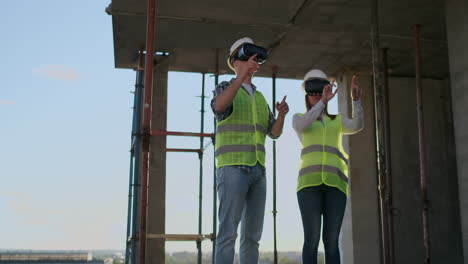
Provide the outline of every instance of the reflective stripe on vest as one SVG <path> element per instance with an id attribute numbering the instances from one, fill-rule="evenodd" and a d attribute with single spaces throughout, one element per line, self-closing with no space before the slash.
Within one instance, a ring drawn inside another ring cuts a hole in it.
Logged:
<path id="1" fill-rule="evenodd" d="M 266 135 L 267 133 L 267 129 L 262 126 L 263 125 L 257 124 L 256 123 L 256 127 L 255 125 L 257 131 L 262 133 Z"/>
<path id="2" fill-rule="evenodd" d="M 219 155 L 231 152 L 257 152 L 255 151 L 265 152 L 265 148 L 263 145 L 259 144 L 255 145 L 228 145 L 222 146 L 215 151 L 215 156 L 219 156 Z"/>
<path id="3" fill-rule="evenodd" d="M 269 122 L 269 109 L 265 99 L 261 93 L 256 90 L 252 98 L 242 87 L 238 91 L 233 101 L 232 107 L 233 111 L 227 118 L 216 123 L 216 129 L 215 154 L 217 168 L 230 165 L 245 165 L 252 166 L 258 163 L 265 165 L 265 139 Z"/>
<path id="4" fill-rule="evenodd" d="M 322 172 L 322 170 L 325 172 L 333 173 L 339 175 L 341 179 L 348 183 L 348 179 L 346 175 L 337 168 L 332 166 L 326 165 L 313 165 L 304 168 L 300 170 L 299 174 L 299 178 L 300 177 L 308 173 L 318 172 Z"/>
<path id="5" fill-rule="evenodd" d="M 317 145 L 312 145 L 302 149 L 301 154 L 301 156 L 312 152 L 326 152 L 334 154 L 338 156 L 347 164 L 348 164 L 348 160 L 341 151 L 337 148 L 329 146 Z"/>

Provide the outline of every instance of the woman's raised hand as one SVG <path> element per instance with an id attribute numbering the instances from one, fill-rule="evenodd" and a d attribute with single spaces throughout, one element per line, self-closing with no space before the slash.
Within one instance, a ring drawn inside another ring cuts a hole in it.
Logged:
<path id="1" fill-rule="evenodd" d="M 332 92 L 332 89 L 335 85 L 335 81 L 332 82 L 332 83 L 325 86 L 322 95 L 322 102 L 326 104 L 327 103 L 337 94 L 338 90 L 338 88 L 334 91 L 336 92 Z"/>

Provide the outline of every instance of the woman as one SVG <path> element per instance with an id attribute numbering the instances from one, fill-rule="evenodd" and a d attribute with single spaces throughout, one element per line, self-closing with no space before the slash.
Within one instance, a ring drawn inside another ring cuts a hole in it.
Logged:
<path id="1" fill-rule="evenodd" d="M 331 115 L 327 113 L 327 104 L 336 94 L 338 90 L 331 92 L 334 84 L 329 82 L 326 74 L 319 70 L 314 69 L 308 72 L 304 78 L 303 87 L 306 93 L 305 100 L 307 112 L 303 114 L 296 114 L 293 118 L 293 126 L 302 144 L 301 161 L 301 167 L 298 179 L 297 196 L 302 218 L 304 233 L 303 264 L 317 264 L 317 251 L 319 243 L 322 220 L 323 215 L 323 242 L 325 250 L 326 264 L 340 264 L 340 256 L 338 241 L 348 193 L 348 156 L 342 146 L 342 135 L 354 134 L 363 129 L 363 112 L 360 100 L 362 91 L 356 83 L 357 77 L 353 76 L 351 83 L 351 91 L 353 102 L 353 118 L 349 119 L 340 115 Z"/>

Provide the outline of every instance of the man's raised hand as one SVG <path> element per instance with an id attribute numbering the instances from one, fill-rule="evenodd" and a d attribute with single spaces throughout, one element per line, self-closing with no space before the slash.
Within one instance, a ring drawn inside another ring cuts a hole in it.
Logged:
<path id="1" fill-rule="evenodd" d="M 276 108 L 278 112 L 278 116 L 280 116 L 284 117 L 289 111 L 289 107 L 286 101 L 286 97 L 288 96 L 284 96 L 281 102 L 276 102 Z"/>

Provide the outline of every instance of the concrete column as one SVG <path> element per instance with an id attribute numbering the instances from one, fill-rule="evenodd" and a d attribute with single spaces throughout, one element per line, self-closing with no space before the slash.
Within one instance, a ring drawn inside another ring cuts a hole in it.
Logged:
<path id="1" fill-rule="evenodd" d="M 462 234 L 464 258 L 464 262 L 468 264 L 468 131 L 467 127 L 468 121 L 468 29 L 468 0 L 446 0 L 446 13 L 447 35 L 449 54 L 451 84 L 452 104 L 456 150 L 456 155 L 458 175 L 458 182 L 460 205 L 460 209 L 462 228 Z"/>
<path id="2" fill-rule="evenodd" d="M 352 209 L 351 194 L 348 198 L 340 236 L 340 246 L 342 262 L 344 264 L 354 264 L 353 247 L 352 220 Z M 344 78 L 339 78 L 337 81 L 339 91 L 338 96 L 338 107 L 339 113 L 345 116 L 349 116 L 351 109 L 350 92 L 347 83 Z M 349 136 L 345 136 L 343 139 L 343 146 L 346 152 L 349 153 Z M 352 175 L 350 175 L 350 179 L 352 180 Z"/>
<path id="3" fill-rule="evenodd" d="M 376 264 L 381 263 L 380 250 L 379 214 L 377 184 L 376 167 L 374 120 L 372 88 L 372 79 L 368 76 L 360 76 L 359 80 L 359 84 L 364 90 L 364 95 L 362 102 L 364 110 L 365 124 L 364 130 L 354 135 L 347 137 L 350 159 L 350 182 L 351 198 L 348 202 L 348 208 L 345 217 L 351 217 L 344 223 L 343 230 L 343 263 Z M 349 86 L 352 75 L 346 73 L 338 78 L 340 114 L 351 116 L 351 105 Z M 348 245 L 350 242 L 349 235 L 352 235 L 352 248 Z M 349 230 L 350 223 L 353 227 Z"/>
<path id="4" fill-rule="evenodd" d="M 147 234 L 165 234 L 165 214 L 166 188 L 166 136 L 151 136 L 150 141 L 149 175 L 148 192 L 148 209 Z M 155 63 L 152 99 L 152 107 L 151 130 L 167 130 L 167 90 L 169 57 L 158 56 Z M 150 264 L 157 263 L 165 263 L 165 241 L 162 239 L 148 239 L 146 251 L 146 263 Z"/>

